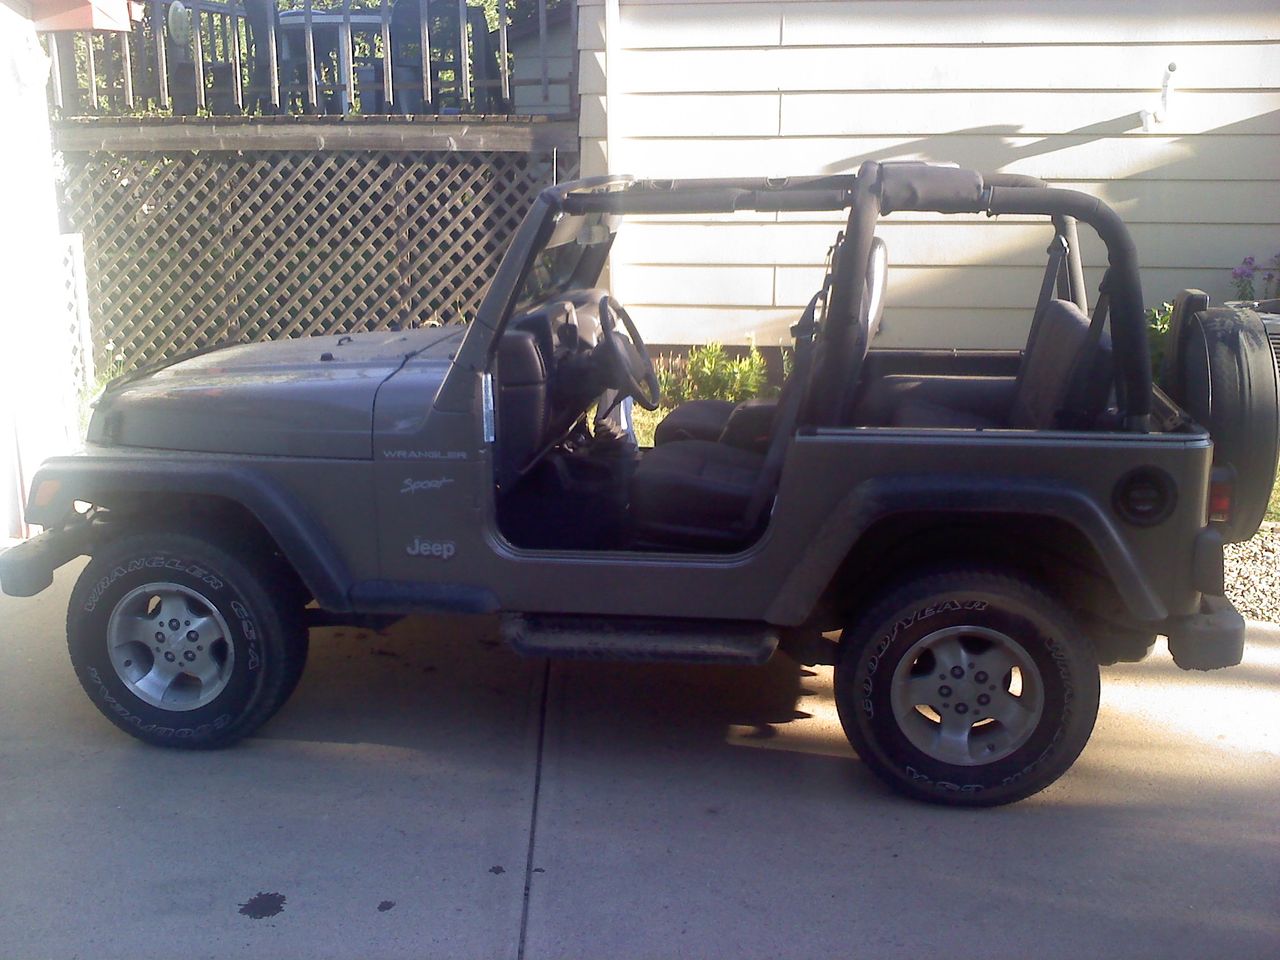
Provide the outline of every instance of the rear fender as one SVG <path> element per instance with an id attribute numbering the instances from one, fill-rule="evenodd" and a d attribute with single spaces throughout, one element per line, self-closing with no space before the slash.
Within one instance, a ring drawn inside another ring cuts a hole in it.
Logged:
<path id="1" fill-rule="evenodd" d="M 766 620 L 773 623 L 800 623 L 807 619 L 861 537 L 876 523 L 898 516 L 922 513 L 971 520 L 994 514 L 1041 516 L 1066 523 L 1080 533 L 1094 549 L 1132 618 L 1142 621 L 1160 621 L 1168 616 L 1167 608 L 1111 519 L 1088 496 L 1068 486 L 1040 480 L 992 479 L 921 476 L 871 479 L 857 486 L 844 498 L 788 576 L 769 609 Z"/>

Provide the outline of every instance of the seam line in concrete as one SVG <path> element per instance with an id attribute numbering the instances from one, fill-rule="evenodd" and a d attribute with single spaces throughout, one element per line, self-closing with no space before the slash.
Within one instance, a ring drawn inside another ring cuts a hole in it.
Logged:
<path id="1" fill-rule="evenodd" d="M 542 681 L 541 701 L 539 713 L 539 727 L 529 833 L 524 879 L 523 897 L 517 956 L 517 960 L 524 960 L 530 904 L 531 881 L 534 862 L 538 809 L 540 796 L 549 696 L 551 661 L 545 659 Z"/>

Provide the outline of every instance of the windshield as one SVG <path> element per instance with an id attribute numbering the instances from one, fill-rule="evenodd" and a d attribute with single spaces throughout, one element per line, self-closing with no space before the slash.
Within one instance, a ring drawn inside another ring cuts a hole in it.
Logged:
<path id="1" fill-rule="evenodd" d="M 545 246 L 534 258 L 517 298 L 517 308 L 552 299 L 575 287 L 593 285 L 607 256 L 619 218 L 599 213 L 579 215 L 560 215 Z"/>

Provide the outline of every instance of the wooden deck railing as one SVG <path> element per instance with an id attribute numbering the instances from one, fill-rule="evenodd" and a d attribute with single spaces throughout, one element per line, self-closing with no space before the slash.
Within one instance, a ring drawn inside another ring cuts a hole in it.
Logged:
<path id="1" fill-rule="evenodd" d="M 568 115 L 574 112 L 576 80 L 576 1 L 568 0 L 145 0 L 143 19 L 128 33 L 58 31 L 45 36 L 53 66 L 51 103 L 59 116 L 396 115 Z"/>

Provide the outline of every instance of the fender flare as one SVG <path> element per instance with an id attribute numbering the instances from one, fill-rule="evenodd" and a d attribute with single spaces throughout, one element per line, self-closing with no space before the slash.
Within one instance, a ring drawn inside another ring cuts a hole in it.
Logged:
<path id="1" fill-rule="evenodd" d="M 48 529 L 58 529 L 73 511 L 74 501 L 93 502 L 104 494 L 123 493 L 197 495 L 232 501 L 249 511 L 270 535 L 322 608 L 341 613 L 350 610 L 349 590 L 352 580 L 347 564 L 307 507 L 277 481 L 248 466 L 167 459 L 132 459 L 78 456 L 49 459 L 33 478 L 31 502 L 27 510 L 27 519 Z M 38 503 L 41 485 L 57 480 L 57 492 L 45 502 Z"/>
<path id="2" fill-rule="evenodd" d="M 863 481 L 842 499 L 791 571 L 766 613 L 767 622 L 785 624 L 801 623 L 811 614 L 827 585 L 863 535 L 876 523 L 896 515 L 927 512 L 958 517 L 997 514 L 1019 514 L 1045 517 L 1065 522 L 1082 534 L 1098 554 L 1130 613 L 1140 621 L 1160 621 L 1169 616 L 1166 606 L 1149 581 L 1110 517 L 1088 495 L 1066 485 L 1038 479 L 972 478 L 960 484 L 955 477 L 903 476 Z"/>

